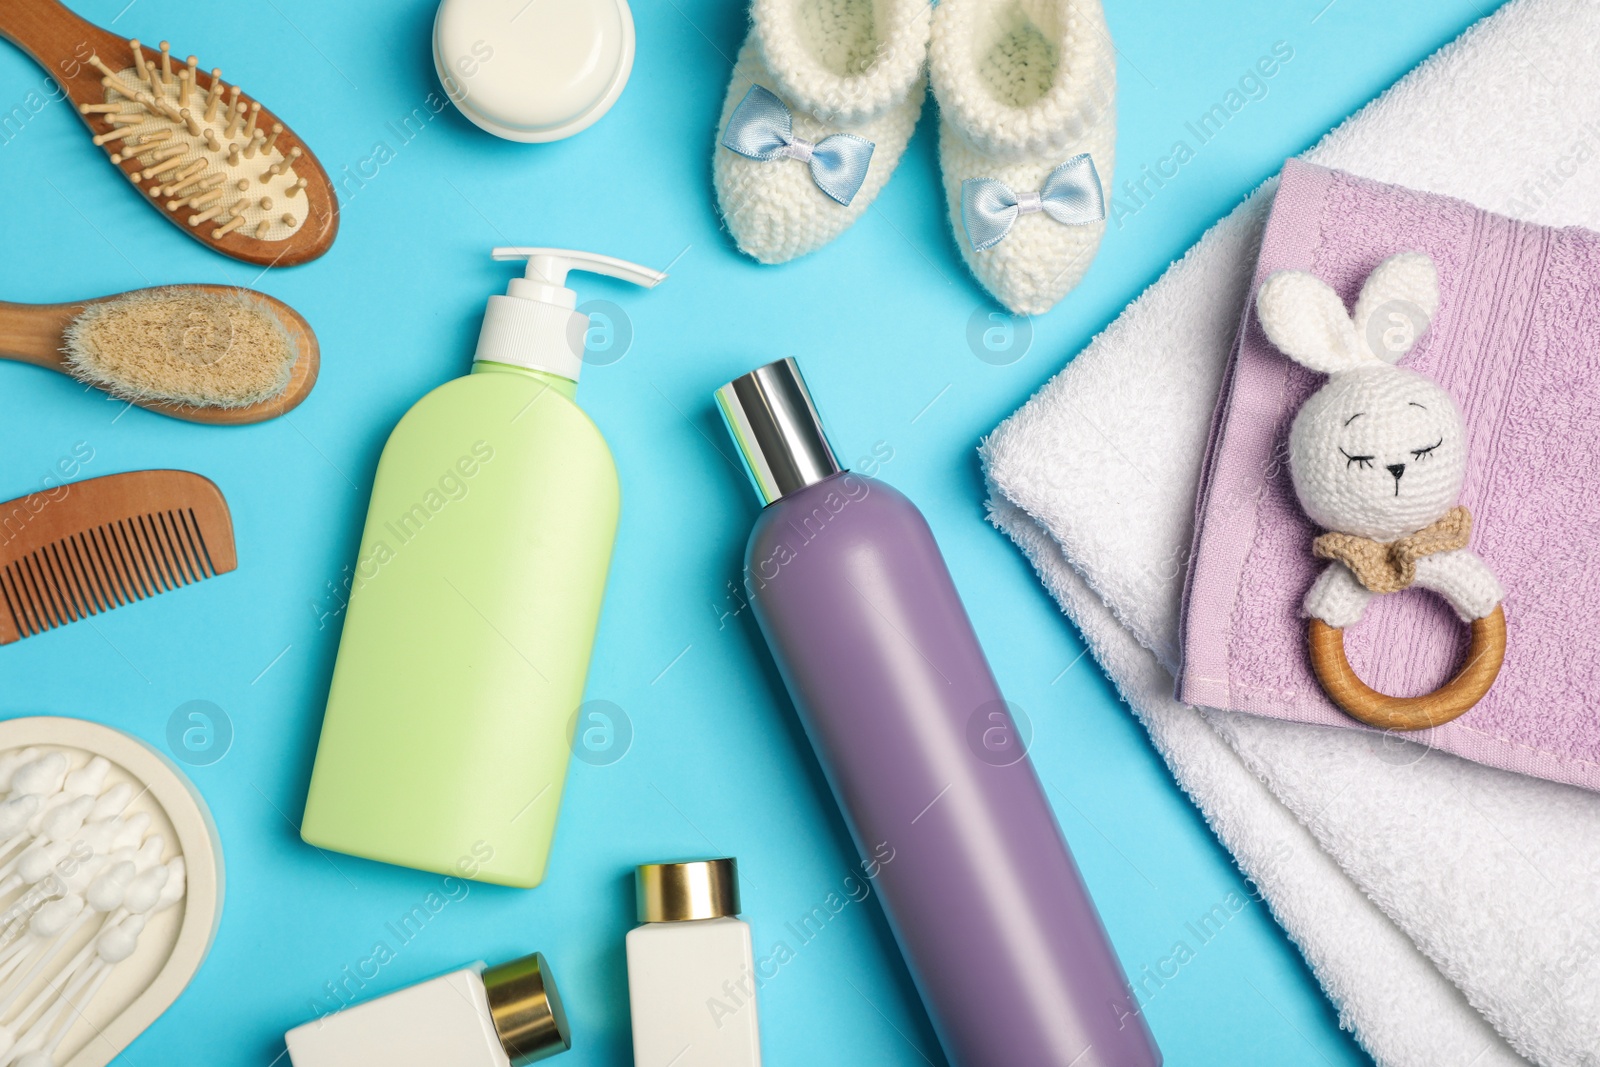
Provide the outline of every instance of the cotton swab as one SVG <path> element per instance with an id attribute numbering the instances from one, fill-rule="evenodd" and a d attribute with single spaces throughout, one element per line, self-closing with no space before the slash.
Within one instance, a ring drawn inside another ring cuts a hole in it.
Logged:
<path id="1" fill-rule="evenodd" d="M 95 958 L 26 1032 L 13 1051 L 22 1053 L 15 1067 L 56 1067 L 53 1054 L 76 1018 L 90 1004 L 113 969 L 133 954 L 146 924 L 144 915 L 131 915 L 113 928 L 102 933 L 95 943 Z M 61 1019 L 67 1007 L 74 1007 L 74 1015 Z M 0 1063 L 0 1067 L 12 1060 L 8 1054 Z"/>
<path id="2" fill-rule="evenodd" d="M 161 833 L 151 833 L 152 814 L 129 809 L 141 794 L 127 780 L 107 786 L 114 767 L 97 755 L 75 770 L 67 753 L 28 747 L 0 753 L 0 993 L 0 1067 L 55 1067 L 57 1051 L 118 966 L 134 954 L 149 920 L 186 897 L 186 867 L 182 856 L 166 859 L 167 841 Z"/>
<path id="3" fill-rule="evenodd" d="M 0 952 L 0 969 L 12 975 L 7 981 L 10 991 L 0 1002 L 0 1015 L 7 1009 L 24 987 L 33 980 L 48 958 L 41 950 L 65 932 L 76 929 L 78 920 L 85 906 L 84 898 L 75 893 L 46 902 L 33 914 L 28 923 L 28 936 L 15 942 Z M 15 975 L 27 961 L 42 956 L 18 981 Z"/>
<path id="4" fill-rule="evenodd" d="M 38 795 L 26 794 L 0 802 L 0 843 L 0 853 L 6 851 L 13 838 L 21 835 L 42 804 Z"/>
<path id="5" fill-rule="evenodd" d="M 34 796 L 39 800 L 39 806 L 27 826 L 27 832 L 38 834 L 43 816 L 50 810 L 51 802 L 59 793 L 66 776 L 68 763 L 63 753 L 50 753 L 38 757 L 17 769 L 11 781 L 11 797 Z M 9 840 L 0 845 L 0 853 L 7 851 L 14 845 L 15 840 Z"/>
<path id="6" fill-rule="evenodd" d="M 110 860 L 119 836 L 126 834 L 126 822 L 136 822 L 141 828 L 147 820 L 129 820 L 113 817 L 80 826 L 75 833 L 44 844 L 37 842 L 20 856 L 16 872 L 0 884 L 0 888 L 15 888 L 12 882 L 32 886 L 0 914 L 0 923 L 12 923 L 6 930 L 7 939 L 21 935 L 15 924 L 27 921 L 50 900 L 83 893 Z M 95 798 L 81 797 L 46 820 L 51 831 L 68 830 L 75 818 Z M 12 970 L 8 962 L 21 942 L 15 942 L 0 950 L 0 977 Z M 138 855 L 130 850 L 129 867 L 137 870 L 132 862 Z"/>
<path id="7" fill-rule="evenodd" d="M 120 815 L 124 812 L 134 796 L 134 791 L 131 785 L 125 782 L 116 784 L 99 797 L 91 814 L 91 820 L 99 820 Z"/>
<path id="8" fill-rule="evenodd" d="M 0 1000 L 0 1018 L 4 1016 L 19 995 L 55 958 L 62 948 L 93 915 L 105 916 L 121 906 L 137 873 L 133 862 L 123 861 L 114 865 L 91 882 L 83 898 L 73 894 L 44 906 L 36 914 L 31 925 L 39 939 L 51 938 L 49 944 L 42 946 L 32 967 Z M 63 906 L 46 917 L 46 910 L 57 904 Z M 78 906 L 74 909 L 68 902 L 75 900 Z M 164 875 L 163 882 L 170 880 L 170 876 Z M 157 893 L 158 903 L 163 894 Z"/>
<path id="9" fill-rule="evenodd" d="M 12 795 L 30 794 L 51 795 L 60 790 L 67 774 L 68 760 L 62 752 L 52 752 L 38 757 L 17 769 L 11 781 Z"/>
<path id="10" fill-rule="evenodd" d="M 127 822 L 133 822 L 137 842 L 148 819 L 123 820 L 115 816 L 86 825 L 82 820 L 100 806 L 101 792 L 111 765 L 97 756 L 85 767 L 62 777 L 62 795 L 72 798 L 41 817 L 38 836 L 0 871 L 0 898 L 23 885 L 30 886 L 0 914 L 0 923 L 7 923 L 0 953 L 0 975 L 11 974 L 37 950 L 45 947 L 36 940 L 40 929 L 33 924 L 43 910 L 46 917 L 59 914 L 62 904 L 50 902 L 74 896 L 87 886 L 106 862 L 107 855 L 128 831 Z M 59 767 L 36 760 L 18 775 L 23 787 L 53 784 Z M 10 813 L 12 823 L 37 797 L 24 796 Z M 106 809 L 124 808 L 129 798 L 114 796 Z"/>
<path id="11" fill-rule="evenodd" d="M 33 747 L 20 748 L 0 754 L 0 791 L 9 790 L 15 773 L 19 768 L 35 759 L 38 755 L 38 749 Z"/>
<path id="12" fill-rule="evenodd" d="M 104 790 L 104 785 L 110 769 L 110 763 L 102 757 L 95 756 L 84 767 L 70 773 L 64 778 L 63 791 L 72 796 L 99 796 Z"/>
<path id="13" fill-rule="evenodd" d="M 40 822 L 35 840 L 4 866 L 0 866 L 0 896 L 22 884 L 11 880 L 12 870 L 24 862 L 24 857 L 36 855 L 46 847 L 69 841 L 81 828 L 84 820 L 94 809 L 94 797 L 79 797 L 45 814 L 33 817 Z M 29 885 L 45 876 L 41 873 L 37 878 L 24 879 Z M 56 860 L 64 858 L 66 852 L 53 853 Z M 9 842 L 0 852 L 10 847 Z"/>
<path id="14" fill-rule="evenodd" d="M 95 958 L 77 974 L 85 953 L 81 953 L 54 986 L 62 993 L 28 1029 L 16 1046 L 0 1059 L 0 1067 L 11 1063 L 13 1054 L 22 1053 L 15 1067 L 56 1067 L 54 1053 L 77 1017 L 84 1012 L 114 968 L 133 954 L 150 915 L 157 914 L 176 904 L 184 896 L 186 885 L 186 868 L 180 856 L 170 864 L 164 865 L 164 883 L 147 909 L 129 914 L 113 925 L 109 921 L 92 943 Z M 11 1027 L 0 1028 L 0 1048 L 14 1031 Z M 19 1017 L 24 1019 L 30 1016 L 41 1002 L 38 997 Z M 61 1018 L 68 1006 L 74 1009 L 75 1015 Z M 130 884 L 128 897 L 132 897 L 134 887 Z M 128 910 L 129 899 L 121 910 Z"/>

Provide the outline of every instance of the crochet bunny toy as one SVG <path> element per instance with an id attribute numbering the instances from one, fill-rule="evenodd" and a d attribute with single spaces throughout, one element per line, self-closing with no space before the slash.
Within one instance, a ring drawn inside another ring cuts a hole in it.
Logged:
<path id="1" fill-rule="evenodd" d="M 1398 706 L 1407 702 L 1366 690 L 1344 662 L 1340 630 L 1359 621 L 1371 597 L 1416 585 L 1440 594 L 1475 631 L 1467 669 L 1493 667 L 1479 692 L 1443 718 L 1436 706 L 1413 725 L 1394 707 L 1379 716 L 1387 726 L 1434 725 L 1467 709 L 1488 690 L 1503 654 L 1502 588 L 1483 560 L 1467 548 L 1472 518 L 1457 502 L 1466 471 L 1466 433 L 1462 414 L 1450 395 L 1428 377 L 1393 364 L 1414 346 L 1439 308 L 1438 274 L 1429 256 L 1403 252 L 1382 262 L 1365 281 L 1352 315 L 1332 288 L 1308 272 L 1282 271 L 1269 276 L 1258 292 L 1257 309 L 1266 336 L 1291 359 L 1330 378 L 1299 410 L 1289 434 L 1289 467 L 1295 491 L 1304 512 L 1325 531 L 1313 544 L 1313 555 L 1330 561 L 1304 597 L 1304 612 L 1312 618 L 1313 665 L 1330 696 L 1358 718 L 1371 721 L 1333 690 L 1341 680 L 1359 686 L 1365 697 Z M 1343 678 L 1330 685 L 1326 663 L 1318 661 L 1318 639 L 1331 640 L 1318 622 L 1329 628 Z"/>

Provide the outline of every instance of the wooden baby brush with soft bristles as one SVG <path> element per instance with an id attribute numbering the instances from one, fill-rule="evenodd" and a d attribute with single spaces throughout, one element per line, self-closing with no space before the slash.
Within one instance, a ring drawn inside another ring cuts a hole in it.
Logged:
<path id="1" fill-rule="evenodd" d="M 99 146 L 157 209 L 184 232 L 224 255 L 263 266 L 290 266 L 314 259 L 329 249 L 338 230 L 338 203 L 328 176 L 304 142 L 278 118 L 235 85 L 224 85 L 220 69 L 202 70 L 195 56 L 180 61 L 163 40 L 158 50 L 116 36 L 78 17 L 56 0 L 3 0 L 0 4 L 0 32 L 44 67 L 65 91 Z"/>
<path id="2" fill-rule="evenodd" d="M 142 407 L 187 421 L 216 424 L 255 424 L 276 417 L 297 406 L 310 392 L 319 374 L 319 345 L 307 321 L 282 301 L 252 290 L 218 285 L 187 285 L 138 290 L 88 301 L 46 305 L 0 303 L 0 357 L 55 370 Z"/>

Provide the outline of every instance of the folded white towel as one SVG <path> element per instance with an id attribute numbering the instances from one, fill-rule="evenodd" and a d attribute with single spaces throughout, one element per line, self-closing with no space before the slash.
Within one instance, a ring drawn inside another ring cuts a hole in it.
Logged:
<path id="1" fill-rule="evenodd" d="M 1514 1064 L 1593 1065 L 1600 1035 L 1600 795 L 1470 764 L 1392 737 L 1185 708 L 1170 697 L 1182 579 L 1208 426 L 1254 263 L 1270 185 L 1233 212 L 984 444 L 993 518 L 1017 540 L 1149 729 L 1177 777 L 1266 898 L 1365 1047 L 1383 1064 Z M 1580 0 L 1515 0 L 1413 72 L 1317 145 L 1308 159 L 1376 179 L 1454 196 L 1539 222 L 1600 227 L 1600 6 Z"/>
<path id="2" fill-rule="evenodd" d="M 1041 526 L 1016 507 L 998 499 L 991 502 L 991 517 L 1017 541 L 1063 609 L 1080 627 L 1088 646 L 1145 726 L 1178 780 L 1300 948 L 1339 1011 L 1339 1020 L 1380 1063 L 1397 1067 L 1502 1067 L 1525 1064 L 1401 931 L 1368 899 L 1296 817 L 1249 768 L 1213 726 L 1228 713 L 1198 712 L 1171 699 L 1172 677 L 1128 631 L 1117 624 L 1106 605 L 1062 557 L 1060 547 Z M 1281 723 L 1296 731 L 1316 728 Z"/>

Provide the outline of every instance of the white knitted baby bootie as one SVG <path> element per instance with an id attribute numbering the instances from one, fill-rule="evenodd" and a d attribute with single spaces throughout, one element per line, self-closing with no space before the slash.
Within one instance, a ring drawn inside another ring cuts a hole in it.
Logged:
<path id="1" fill-rule="evenodd" d="M 928 0 L 752 0 L 752 29 L 741 51 L 726 95 L 715 152 L 714 181 L 722 214 L 740 249 L 764 263 L 780 263 L 809 253 L 841 234 L 865 211 L 894 170 L 915 127 L 925 93 L 925 66 L 930 23 Z"/>
<path id="2" fill-rule="evenodd" d="M 1006 307 L 1019 314 L 1040 314 L 1050 309 L 1078 282 L 1090 264 L 1104 231 L 1115 139 L 1115 57 L 1099 0 L 942 0 L 933 17 L 930 76 L 941 113 L 940 156 L 951 220 L 962 255 L 980 282 Z"/>

